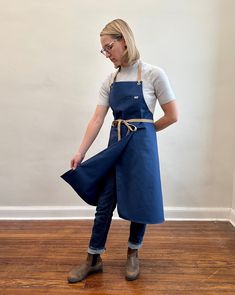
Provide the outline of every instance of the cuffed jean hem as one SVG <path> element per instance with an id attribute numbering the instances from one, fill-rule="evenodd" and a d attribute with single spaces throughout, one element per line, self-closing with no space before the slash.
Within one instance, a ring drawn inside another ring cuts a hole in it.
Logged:
<path id="1" fill-rule="evenodd" d="M 88 246 L 88 250 L 87 250 L 89 254 L 101 254 L 106 250 L 104 249 L 93 249 L 89 247 Z"/>
<path id="2" fill-rule="evenodd" d="M 142 243 L 140 244 L 135 244 L 129 241 L 128 242 L 128 247 L 132 249 L 140 249 L 142 247 Z"/>

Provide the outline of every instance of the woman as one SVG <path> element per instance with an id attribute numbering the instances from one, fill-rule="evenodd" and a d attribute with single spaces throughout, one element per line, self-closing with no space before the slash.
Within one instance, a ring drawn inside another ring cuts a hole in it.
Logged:
<path id="1" fill-rule="evenodd" d="M 73 283 L 83 280 L 89 274 L 102 271 L 103 267 L 101 256 L 105 249 L 105 244 L 116 204 L 119 216 L 130 221 L 130 233 L 128 243 L 126 270 L 125 276 L 127 280 L 135 280 L 139 274 L 138 250 L 142 245 L 146 224 L 164 222 L 160 175 L 156 136 L 156 131 L 160 131 L 177 121 L 177 112 L 174 94 L 164 71 L 158 67 L 141 62 L 139 53 L 137 49 L 132 31 L 126 22 L 120 19 L 116 19 L 107 24 L 100 34 L 100 39 L 102 47 L 101 53 L 112 62 L 117 71 L 106 79 L 101 87 L 99 100 L 94 114 L 89 123 L 83 140 L 77 152 L 71 161 L 71 169 L 61 177 L 68 182 L 87 203 L 96 206 L 96 213 L 88 250 L 88 255 L 85 263 L 72 269 L 68 276 L 68 282 Z M 87 151 L 95 139 L 100 130 L 109 107 L 113 110 L 114 120 L 111 127 L 108 148 L 88 160 L 81 163 Z M 153 122 L 153 114 L 157 98 L 165 115 L 158 120 Z"/>

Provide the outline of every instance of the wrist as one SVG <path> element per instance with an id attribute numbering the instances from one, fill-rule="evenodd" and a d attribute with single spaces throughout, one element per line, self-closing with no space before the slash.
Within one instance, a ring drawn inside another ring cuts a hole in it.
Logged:
<path id="1" fill-rule="evenodd" d="M 78 149 L 77 154 L 77 155 L 81 155 L 81 157 L 82 155 L 84 158 L 86 153 L 82 151 L 79 151 Z"/>
<path id="2" fill-rule="evenodd" d="M 156 123 L 158 122 L 155 122 L 154 125 L 156 132 L 158 131 L 157 124 Z"/>

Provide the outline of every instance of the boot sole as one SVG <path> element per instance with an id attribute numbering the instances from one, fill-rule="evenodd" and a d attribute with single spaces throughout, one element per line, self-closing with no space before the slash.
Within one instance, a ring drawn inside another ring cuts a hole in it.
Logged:
<path id="1" fill-rule="evenodd" d="M 78 279 L 74 278 L 70 278 L 68 277 L 67 279 L 68 283 L 75 283 L 80 282 L 90 275 L 95 273 L 99 273 L 103 272 L 103 268 L 99 269 L 96 270 L 96 269 L 90 271 L 84 276 Z"/>
<path id="2" fill-rule="evenodd" d="M 139 276 L 139 272 L 136 276 L 132 276 L 131 278 L 131 276 L 129 277 L 127 276 L 125 277 L 127 281 L 131 281 L 136 280 Z"/>

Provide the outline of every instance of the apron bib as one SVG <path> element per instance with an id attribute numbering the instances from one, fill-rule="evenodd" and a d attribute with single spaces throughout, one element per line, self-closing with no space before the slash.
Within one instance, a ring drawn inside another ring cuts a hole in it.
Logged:
<path id="1" fill-rule="evenodd" d="M 105 175 L 112 169 L 116 169 L 116 181 L 117 209 L 120 217 L 134 222 L 147 224 L 164 222 L 164 216 L 158 153 L 156 133 L 153 119 L 153 115 L 149 109 L 143 97 L 143 89 L 141 79 L 141 62 L 138 67 L 137 81 L 125 81 L 115 82 L 117 72 L 113 79 L 113 82 L 110 88 L 109 103 L 113 112 L 114 120 L 111 127 L 108 147 L 104 150 L 86 161 L 82 162 L 75 170 L 70 170 L 61 176 L 64 180 L 70 184 L 82 199 L 91 205 L 97 205 L 97 202 L 102 181 L 105 181 Z"/>

